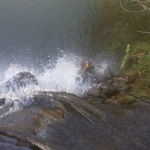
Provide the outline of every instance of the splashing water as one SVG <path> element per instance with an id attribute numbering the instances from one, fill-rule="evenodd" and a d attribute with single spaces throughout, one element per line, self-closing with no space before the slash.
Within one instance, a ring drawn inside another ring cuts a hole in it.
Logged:
<path id="1" fill-rule="evenodd" d="M 80 94 L 79 93 L 81 89 L 81 88 L 77 83 L 76 79 L 79 75 L 78 72 L 80 68 L 76 59 L 73 59 L 64 57 L 60 59 L 59 59 L 55 67 L 56 68 L 50 69 L 45 68 L 45 71 L 39 75 L 38 74 L 37 78 L 39 82 L 44 88 L 45 90 L 60 91 L 64 91 L 76 94 Z"/>
<path id="2" fill-rule="evenodd" d="M 15 75 L 20 72 L 29 72 L 35 76 L 39 83 L 40 84 L 36 86 L 32 86 L 30 85 L 25 88 L 22 89 L 18 92 L 13 93 L 11 90 L 9 94 L 8 93 L 9 97 L 13 95 L 14 94 L 21 95 L 25 94 L 30 91 L 31 92 L 35 90 L 62 91 L 71 93 L 75 94 L 79 96 L 83 94 L 87 89 L 90 86 L 86 85 L 82 85 L 77 82 L 77 78 L 81 78 L 78 72 L 79 72 L 80 68 L 80 58 L 68 56 L 65 55 L 61 58 L 59 58 L 55 66 L 56 67 L 50 67 L 50 65 L 44 66 L 43 69 L 44 70 L 43 72 L 39 72 L 39 70 L 36 70 L 25 67 L 15 64 L 11 64 L 10 66 L 5 73 L 3 80 L 4 81 L 0 83 L 4 83 L 5 82 Z"/>
<path id="3" fill-rule="evenodd" d="M 28 86 L 21 88 L 15 91 L 10 90 L 9 92 L 5 93 L 5 92 L 0 94 L 0 98 L 5 98 L 6 100 L 6 108 L 8 104 L 8 109 L 7 113 L 3 114 L 0 118 L 12 112 L 22 109 L 22 106 L 30 105 L 31 102 L 32 104 L 32 96 L 30 95 L 36 91 L 46 91 L 65 92 L 72 93 L 79 96 L 83 96 L 84 94 L 91 86 L 90 84 L 79 84 L 79 82 L 77 78 L 82 80 L 82 78 L 80 74 L 79 75 L 79 71 L 81 68 L 81 63 L 82 59 L 77 57 L 64 55 L 64 56 L 59 58 L 55 66 L 49 65 L 43 67 L 43 71 L 41 73 L 39 70 L 35 70 L 32 68 L 23 67 L 19 65 L 15 64 L 11 64 L 9 68 L 6 71 L 4 75 L 2 84 L 6 81 L 13 77 L 15 75 L 20 72 L 29 72 L 34 75 L 36 79 L 37 79 L 39 84 L 37 85 L 33 85 L 29 84 Z M 104 63 L 104 65 L 96 71 L 100 73 L 101 74 L 102 74 L 107 66 Z M 9 107 L 12 105 L 9 105 L 13 103 L 13 107 Z"/>

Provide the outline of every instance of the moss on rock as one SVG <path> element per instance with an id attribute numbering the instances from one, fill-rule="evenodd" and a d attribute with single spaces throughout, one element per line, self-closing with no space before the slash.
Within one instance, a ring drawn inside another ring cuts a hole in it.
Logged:
<path id="1" fill-rule="evenodd" d="M 125 65 L 126 65 L 126 68 L 122 70 L 122 74 L 130 76 L 131 75 L 133 75 L 135 77 L 135 81 L 133 85 L 132 83 L 132 94 L 133 94 L 139 97 L 143 97 L 149 99 L 150 99 L 150 77 L 149 79 L 150 73 L 150 43 L 146 42 L 138 42 L 138 43 L 134 45 L 132 50 L 131 51 L 130 55 Z"/>

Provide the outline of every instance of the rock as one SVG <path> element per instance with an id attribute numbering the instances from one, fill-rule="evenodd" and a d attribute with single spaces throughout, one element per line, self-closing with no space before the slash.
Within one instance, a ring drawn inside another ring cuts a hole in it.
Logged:
<path id="1" fill-rule="evenodd" d="M 83 98 L 85 99 L 86 98 L 88 100 L 93 101 L 97 100 L 102 102 L 103 100 L 103 102 L 107 100 L 107 97 L 104 95 L 102 95 L 102 90 L 104 89 L 102 89 L 100 84 L 93 84 L 95 85 L 91 86 L 91 88 L 87 90 L 84 94 Z"/>
<path id="2" fill-rule="evenodd" d="M 109 85 L 102 83 L 98 84 L 96 84 L 89 89 L 87 91 L 84 96 L 84 98 L 90 99 L 88 98 L 92 99 L 92 97 L 95 98 L 101 98 L 101 100 L 106 100 L 112 97 L 113 96 L 114 96 L 119 93 L 119 90 L 114 88 L 115 87 L 110 87 Z"/>
<path id="3" fill-rule="evenodd" d="M 37 78 L 36 80 L 35 76 L 28 72 L 21 72 L 19 73 L 10 79 L 2 85 L 0 87 L 0 93 L 5 93 L 11 90 L 11 91 L 15 91 L 21 89 L 19 88 L 26 87 L 28 85 L 37 85 L 38 83 Z"/>
<path id="4" fill-rule="evenodd" d="M 91 62 L 87 61 L 82 61 L 81 63 L 81 67 L 80 72 L 82 73 L 86 73 L 87 72 L 91 73 L 95 72 L 95 69 Z"/>
<path id="5" fill-rule="evenodd" d="M 113 74 L 108 65 L 105 69 L 104 67 L 103 78 L 103 80 L 107 81 L 108 80 L 112 78 L 113 76 Z"/>
<path id="6" fill-rule="evenodd" d="M 149 150 L 150 142 L 148 134 L 150 131 L 149 125 L 150 121 L 149 116 L 150 112 L 150 108 L 146 106 L 135 105 L 120 106 L 124 104 L 132 103 L 134 99 L 132 96 L 128 96 L 124 94 L 118 94 L 118 90 L 111 86 L 113 84 L 113 80 L 109 80 L 109 84 L 101 83 L 97 84 L 93 84 L 91 89 L 91 93 L 98 94 L 110 98 L 109 103 L 116 105 L 110 105 L 102 104 L 99 106 L 87 101 L 87 99 L 83 99 L 73 94 L 62 92 L 39 91 L 35 91 L 29 95 L 24 95 L 24 97 L 18 98 L 16 102 L 22 102 L 23 108 L 18 110 L 11 113 L 7 113 L 15 110 L 16 103 L 13 105 L 14 100 L 12 103 L 6 104 L 0 108 L 0 144 L 0 148 L 7 149 L 40 149 L 47 150 L 72 149 L 76 150 L 80 149 L 84 150 L 107 149 L 115 150 L 124 149 L 126 150 L 131 149 L 140 149 Z M 22 86 L 20 78 L 15 84 Z M 124 78 L 120 77 L 121 79 L 122 86 L 126 84 L 122 82 Z M 6 117 L 1 117 L 4 113 Z M 3 136 L 6 135 L 7 139 Z M 5 101 L 2 99 L 2 103 Z M 90 91 L 87 93 L 90 94 Z"/>
<path id="7" fill-rule="evenodd" d="M 61 106 L 54 107 L 56 108 L 39 106 L 35 106 L 20 110 L 6 116 L 0 120 L 0 137 L 1 141 L 0 144 L 4 143 L 3 144 L 1 149 L 8 149 L 6 142 L 16 147 L 10 147 L 10 149 L 31 149 L 54 150 L 80 150 L 78 149 L 87 150 L 123 150 L 121 149 L 127 150 L 131 149 L 136 150 L 149 150 L 150 145 L 150 141 L 149 136 L 150 130 L 149 126 L 150 122 L 150 106 L 140 106 L 130 105 L 126 106 L 116 105 L 96 104 L 95 111 L 93 112 L 87 110 L 88 107 L 84 108 L 83 106 L 79 105 L 75 106 L 76 110 L 72 107 L 63 102 L 65 112 Z M 96 116 L 95 117 L 96 109 L 97 108 L 106 114 L 105 120 L 104 120 Z M 73 95 L 69 96 L 68 101 L 73 102 L 72 96 Z M 79 114 L 81 110 L 86 113 L 83 115 Z M 43 98 L 47 95 L 43 93 Z M 1 137 L 5 135 L 8 138 Z"/>
<path id="8" fill-rule="evenodd" d="M 121 86 L 124 85 L 124 76 L 117 76 L 113 78 L 112 85 L 113 86 L 117 88 L 123 87 Z"/>
<path id="9" fill-rule="evenodd" d="M 81 84 L 89 83 L 87 84 L 91 86 L 90 87 L 86 92 L 84 95 L 84 98 L 91 99 L 95 99 L 95 98 L 99 99 L 100 98 L 104 100 L 109 99 L 114 96 L 118 94 L 122 91 L 130 91 L 132 87 L 129 85 L 132 83 L 134 83 L 136 77 L 133 75 L 128 76 L 120 75 L 114 77 L 113 74 L 108 66 L 106 67 L 100 67 L 99 70 L 96 70 L 92 64 L 90 62 L 86 61 L 81 63 L 81 69 L 79 73 L 82 75 L 83 82 Z"/>
<path id="10" fill-rule="evenodd" d="M 115 95 L 116 95 L 120 92 L 116 89 L 114 88 L 107 88 L 106 90 L 105 88 L 105 92 L 104 90 L 102 94 L 106 96 L 107 96 L 108 99 Z"/>
<path id="11" fill-rule="evenodd" d="M 108 102 L 118 105 L 121 105 L 130 104 L 134 103 L 135 99 L 131 96 L 121 93 L 122 94 L 119 94 L 115 96 L 113 96 L 110 100 L 109 98 Z"/>
<path id="12" fill-rule="evenodd" d="M 135 81 L 135 77 L 132 75 L 128 76 L 125 76 L 124 82 L 127 83 L 133 83 Z"/>
<path id="13" fill-rule="evenodd" d="M 77 80 L 80 82 L 82 83 L 80 84 L 86 84 L 95 83 L 96 79 L 96 71 L 93 65 L 88 61 L 82 61 L 80 65 L 81 66 L 79 72 L 78 72 L 81 77 L 82 78 Z"/>
<path id="14" fill-rule="evenodd" d="M 89 98 L 90 96 L 90 98 L 94 97 L 92 98 L 98 97 L 96 98 L 101 98 L 105 99 L 117 94 L 118 92 L 118 90 L 109 87 L 113 82 L 111 78 L 113 77 L 113 74 L 108 66 L 106 67 L 102 67 L 102 65 L 99 69 L 95 69 L 95 68 L 91 63 L 87 61 L 83 61 L 81 64 L 81 68 L 79 72 L 79 73 L 81 76 L 83 82 L 80 84 L 86 84 L 90 85 L 90 87 L 84 95 L 84 97 Z"/>
<path id="15" fill-rule="evenodd" d="M 38 147 L 34 145 L 30 142 L 24 138 L 20 137 L 12 136 L 8 134 L 8 135 L 3 133 L 3 135 L 1 132 L 0 139 L 0 149 L 7 150 L 28 150 L 35 149 L 40 150 L 39 147 Z"/>
<path id="16" fill-rule="evenodd" d="M 132 87 L 131 88 L 130 84 L 135 82 L 135 76 L 134 75 L 126 76 L 121 75 L 114 77 L 112 80 L 112 84 L 111 85 L 121 91 L 130 91 Z"/>
<path id="17" fill-rule="evenodd" d="M 113 77 L 113 74 L 108 66 L 104 68 L 105 67 L 100 66 L 102 67 L 98 68 L 98 69 L 93 66 L 91 62 L 87 61 L 82 61 L 81 64 L 81 68 L 79 72 L 79 73 L 81 76 L 83 83 L 82 81 L 83 85 L 85 83 L 97 84 L 101 82 L 102 81 L 106 81 Z"/>
<path id="18" fill-rule="evenodd" d="M 5 98 L 1 98 L 0 101 L 0 106 L 4 105 L 5 103 Z"/>

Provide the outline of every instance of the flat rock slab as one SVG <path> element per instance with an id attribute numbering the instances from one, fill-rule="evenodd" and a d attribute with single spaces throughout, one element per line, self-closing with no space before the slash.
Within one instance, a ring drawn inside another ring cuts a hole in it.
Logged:
<path id="1" fill-rule="evenodd" d="M 85 117 L 80 113 L 69 105 L 64 103 L 54 108 L 42 106 L 33 106 L 13 113 L 8 115 L 0 120 L 0 135 L 3 136 L 5 135 L 7 138 L 4 142 L 4 139 L 0 144 L 7 149 L 8 144 L 16 149 L 31 149 L 58 150 L 111 150 L 149 150 L 150 144 L 150 109 L 149 105 L 141 105 L 119 106 L 107 104 L 96 105 L 101 111 L 105 113 L 105 119 L 103 120 L 94 114 L 83 109 L 90 120 Z"/>

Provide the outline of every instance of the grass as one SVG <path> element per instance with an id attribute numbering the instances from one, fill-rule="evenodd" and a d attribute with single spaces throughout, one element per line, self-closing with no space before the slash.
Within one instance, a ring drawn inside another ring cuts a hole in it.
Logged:
<path id="1" fill-rule="evenodd" d="M 132 94 L 137 95 L 135 96 L 150 98 L 150 42 L 140 42 L 136 44 L 135 44 L 132 48 L 130 55 L 128 59 L 134 55 L 137 55 L 144 52 L 147 52 L 147 55 L 143 57 L 140 63 L 130 67 L 131 68 L 129 68 L 122 70 L 122 73 L 125 75 L 131 75 L 136 74 L 136 80 L 134 84 L 132 86 Z"/>
<path id="2" fill-rule="evenodd" d="M 134 45 L 132 49 L 134 50 L 131 51 L 131 55 L 138 54 L 136 53 L 148 51 L 150 52 L 150 41 L 148 42 L 139 42 Z"/>

